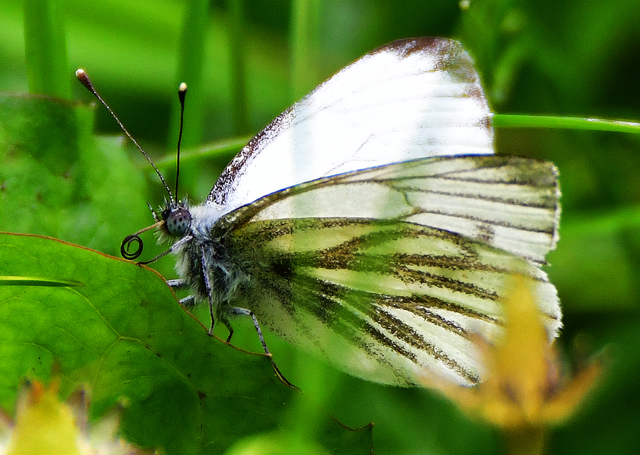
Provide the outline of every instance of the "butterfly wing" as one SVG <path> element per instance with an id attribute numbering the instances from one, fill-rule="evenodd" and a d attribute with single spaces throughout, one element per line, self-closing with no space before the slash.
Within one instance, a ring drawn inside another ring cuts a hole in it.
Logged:
<path id="1" fill-rule="evenodd" d="M 467 385 L 479 382 L 483 372 L 470 336 L 476 333 L 492 341 L 501 332 L 502 301 L 514 274 L 530 276 L 551 339 L 560 327 L 560 311 L 556 292 L 539 266 L 547 250 L 553 247 L 556 238 L 558 197 L 555 168 L 551 164 L 522 158 L 487 156 L 427 159 L 394 164 L 322 179 L 274 193 L 225 216 L 218 225 L 228 242 L 229 254 L 251 277 L 236 294 L 233 304 L 251 309 L 262 323 L 292 342 L 323 353 L 330 361 L 348 372 L 370 380 L 399 385 L 417 384 L 429 374 Z M 536 238 L 525 246 L 508 248 L 519 239 Z M 446 228 L 453 219 L 457 232 Z"/>
<path id="2" fill-rule="evenodd" d="M 436 37 L 396 41 L 369 53 L 343 69 L 300 101 L 284 112 L 247 144 L 223 172 L 208 197 L 208 202 L 222 206 L 225 213 L 279 190 L 318 178 L 375 166 L 433 156 L 493 153 L 493 135 L 490 123 L 490 112 L 471 58 L 458 42 Z"/>
<path id="3" fill-rule="evenodd" d="M 543 264 L 547 253 L 554 248 L 558 237 L 559 207 L 559 191 L 557 181 L 557 170 L 552 163 L 521 157 L 488 155 L 482 156 L 442 157 L 397 163 L 325 178 L 292 187 L 261 199 L 228 215 L 227 222 L 239 224 L 262 220 L 296 218 L 357 218 L 404 221 L 428 227 L 446 230 L 506 251 L 537 264 Z"/>

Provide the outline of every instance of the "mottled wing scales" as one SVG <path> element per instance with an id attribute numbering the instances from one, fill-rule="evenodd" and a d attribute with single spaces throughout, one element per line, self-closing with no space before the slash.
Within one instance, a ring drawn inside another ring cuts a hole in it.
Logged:
<path id="1" fill-rule="evenodd" d="M 552 163 L 526 158 L 493 155 L 431 158 L 400 163 L 329 177 L 293 187 L 265 197 L 229 215 L 237 223 L 275 219 L 300 218 L 358 218 L 403 221 L 445 230 L 485 243 L 536 263 L 544 263 L 545 255 L 556 246 L 559 213 L 557 171 Z"/>
<path id="2" fill-rule="evenodd" d="M 526 262 L 478 242 L 471 242 L 449 232 L 404 222 L 343 219 L 287 219 L 252 222 L 233 232 L 231 239 L 231 249 L 238 260 L 251 265 L 251 278 L 239 293 L 237 302 L 255 312 L 260 322 L 291 341 L 321 352 L 331 361 L 346 371 L 373 381 L 402 385 L 412 385 L 431 375 L 466 385 L 477 383 L 483 374 L 470 336 L 476 333 L 492 341 L 499 335 L 502 322 L 502 299 L 513 275 L 519 273 L 531 277 L 537 283 L 535 291 L 543 303 L 541 309 L 551 337 L 556 336 L 560 317 L 555 290 L 541 270 Z"/>

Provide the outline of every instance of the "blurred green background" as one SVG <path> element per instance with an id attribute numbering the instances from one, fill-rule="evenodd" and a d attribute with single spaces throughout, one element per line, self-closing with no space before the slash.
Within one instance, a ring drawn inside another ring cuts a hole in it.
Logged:
<path id="1" fill-rule="evenodd" d="M 172 183 L 177 117 L 177 85 L 184 79 L 188 84 L 184 169 L 180 187 L 197 203 L 205 198 L 222 167 L 248 138 L 325 78 L 369 50 L 393 40 L 413 36 L 444 36 L 460 39 L 476 60 L 493 112 L 577 116 L 640 121 L 640 1 L 603 2 L 594 0 L 526 1 L 475 0 L 463 7 L 455 1 L 346 0 L 306 2 L 271 0 L 194 2 L 166 0 L 99 0 L 58 2 L 59 9 L 53 12 L 60 29 L 52 31 L 66 51 L 67 68 L 54 68 L 65 56 L 55 58 L 40 86 L 45 92 L 87 104 L 92 98 L 73 78 L 76 67 L 85 68 L 100 92 L 141 144 L 156 158 Z M 554 161 L 560 168 L 563 211 L 558 249 L 549 256 L 551 280 L 557 285 L 563 307 L 565 328 L 559 343 L 571 370 L 606 345 L 612 347 L 613 361 L 604 382 L 572 420 L 551 433 L 548 453 L 640 453 L 640 314 L 638 277 L 640 268 L 640 135 L 544 129 L 501 129 L 497 131 L 497 153 L 532 156 Z M 495 431 L 466 417 L 445 400 L 429 392 L 376 386 L 313 364 L 309 368 L 292 348 L 270 336 L 266 337 L 284 374 L 346 425 L 359 426 L 373 421 L 376 454 L 443 453 L 495 453 L 501 444 Z M 6 180 L 0 183 L 0 230 L 48 234 L 117 255 L 120 239 L 152 221 L 143 200 L 159 205 L 163 192 L 134 149 L 129 146 L 129 154 L 87 164 L 94 182 L 103 178 L 119 186 L 78 213 L 102 213 L 82 229 L 105 233 L 101 238 L 77 235 L 79 227 L 65 218 L 43 222 L 39 204 L 9 217 L 12 194 Z M 22 2 L 0 0 L 0 91 L 15 94 L 35 93 L 39 90 L 28 76 L 26 53 Z M 112 119 L 101 109 L 95 109 L 95 130 L 101 134 L 120 134 Z M 129 166 L 144 169 L 146 181 L 119 172 Z M 158 262 L 159 271 L 173 278 L 171 259 Z M 236 329 L 254 338 L 250 321 Z M 13 177 L 44 169 L 24 167 Z M 44 181 L 37 174 L 28 180 Z"/>

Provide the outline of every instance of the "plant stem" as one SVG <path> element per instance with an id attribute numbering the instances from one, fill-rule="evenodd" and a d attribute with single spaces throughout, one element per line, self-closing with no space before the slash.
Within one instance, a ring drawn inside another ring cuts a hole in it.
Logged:
<path id="1" fill-rule="evenodd" d="M 58 0 L 25 0 L 23 5 L 24 9 L 24 21 L 25 51 L 30 94 L 42 94 L 71 100 L 71 79 L 68 66 L 65 31 L 61 11 Z"/>
<path id="2" fill-rule="evenodd" d="M 291 49 L 291 71 L 292 99 L 296 101 L 307 93 L 318 81 L 317 68 L 320 10 L 320 3 L 316 0 L 294 0 L 292 4 L 290 45 Z"/>
<path id="3" fill-rule="evenodd" d="M 577 130 L 586 130 L 605 131 L 622 132 L 640 134 L 640 123 L 634 122 L 576 117 L 550 116 L 516 115 L 514 114 L 496 114 L 493 118 L 493 124 L 495 127 L 524 128 L 559 128 Z"/>
<path id="4" fill-rule="evenodd" d="M 233 0 L 229 2 L 230 28 L 231 76 L 232 91 L 233 121 L 234 131 L 235 135 L 246 134 L 250 131 L 247 96 L 246 79 L 245 46 L 246 24 L 244 20 L 244 0 Z"/>
<path id="5" fill-rule="evenodd" d="M 507 448 L 507 453 L 510 455 L 541 455 L 544 453 L 544 449 L 546 438 L 546 429 L 539 427 L 526 427 L 524 428 L 514 428 L 505 430 L 504 437 Z"/>
<path id="6" fill-rule="evenodd" d="M 203 118 L 204 90 L 202 77 L 204 64 L 204 49 L 209 21 L 208 10 L 208 2 L 204 0 L 191 0 L 185 3 L 185 7 L 180 40 L 180 49 L 178 57 L 177 79 L 175 86 L 176 92 L 180 82 L 186 82 L 189 87 L 187 97 L 187 108 L 185 112 L 185 129 L 182 144 L 186 147 L 201 144 L 203 131 Z M 171 149 L 175 146 L 180 115 L 179 105 L 175 98 L 172 104 L 172 120 L 171 133 L 169 137 Z"/>

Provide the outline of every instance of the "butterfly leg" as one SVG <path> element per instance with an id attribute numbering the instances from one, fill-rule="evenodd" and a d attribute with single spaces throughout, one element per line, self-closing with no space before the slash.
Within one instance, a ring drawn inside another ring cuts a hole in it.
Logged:
<path id="1" fill-rule="evenodd" d="M 213 336 L 214 326 L 215 326 L 214 305 L 213 299 L 212 288 L 208 271 L 209 269 L 207 262 L 208 252 L 203 244 L 200 248 L 201 257 L 201 261 L 202 273 L 204 280 L 205 290 L 208 297 L 209 308 L 211 323 L 208 333 L 209 336 Z"/>
<path id="2" fill-rule="evenodd" d="M 254 313 L 248 309 L 237 307 L 232 307 L 230 311 L 232 315 L 240 315 L 251 316 L 265 354 L 269 356 L 271 360 L 272 366 L 277 376 L 282 383 L 291 388 L 300 391 L 298 387 L 291 383 L 286 378 L 281 372 L 275 362 L 266 344 L 258 321 Z M 227 321 L 223 321 L 229 330 L 230 332 L 227 342 L 229 342 L 233 333 L 233 330 Z"/>
<path id="3" fill-rule="evenodd" d="M 263 348 L 265 354 L 270 354 L 269 350 L 264 339 L 259 323 L 254 313 L 248 309 L 237 307 L 233 307 L 231 310 L 232 314 L 237 315 L 241 315 L 250 316 L 252 319 L 260 341 Z M 232 333 L 232 329 L 228 326 L 230 333 L 229 337 L 227 341 L 229 341 Z"/>
<path id="4" fill-rule="evenodd" d="M 287 379 L 281 372 L 275 362 L 272 355 L 269 350 L 264 339 L 261 328 L 255 315 L 253 312 L 247 309 L 238 307 L 230 307 L 227 314 L 234 315 L 238 315 L 251 316 L 265 354 L 269 357 L 273 368 L 277 376 L 282 383 L 291 388 L 300 391 L 298 387 L 291 383 Z M 229 331 L 229 335 L 226 341 L 230 342 L 233 334 L 233 330 L 228 320 L 222 315 L 221 322 L 225 324 Z"/>
<path id="5" fill-rule="evenodd" d="M 158 255 L 150 260 L 146 261 L 138 261 L 137 264 L 147 265 L 154 262 L 175 251 L 181 246 L 189 242 L 193 239 L 193 236 L 188 235 L 179 240 L 175 243 L 168 249 Z M 125 245 L 137 237 L 139 242 L 140 240 L 136 233 L 132 235 L 127 236 L 121 247 L 121 253 Z M 171 280 L 174 281 L 181 281 L 179 280 Z M 139 256 L 137 254 L 134 258 Z"/>
<path id="6" fill-rule="evenodd" d="M 189 286 L 187 284 L 183 279 L 175 279 L 171 280 L 166 280 L 167 285 L 174 289 L 181 289 Z M 186 297 L 179 300 L 180 303 L 183 307 L 188 308 L 195 306 L 195 297 L 190 295 Z"/>
<path id="7" fill-rule="evenodd" d="M 188 308 L 195 306 L 195 297 L 193 296 L 187 296 L 187 297 L 180 299 L 179 302 L 183 307 Z"/>
<path id="8" fill-rule="evenodd" d="M 187 287 L 187 284 L 185 280 L 179 279 L 174 279 L 172 280 L 166 280 L 166 284 L 172 288 L 177 289 Z"/>

